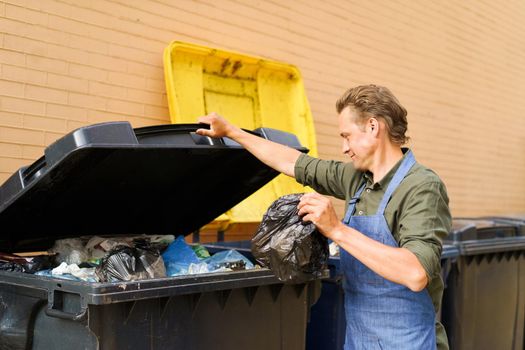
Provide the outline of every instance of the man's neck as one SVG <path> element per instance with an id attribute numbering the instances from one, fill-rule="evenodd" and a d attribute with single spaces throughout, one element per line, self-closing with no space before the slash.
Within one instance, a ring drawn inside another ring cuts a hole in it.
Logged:
<path id="1" fill-rule="evenodd" d="M 381 181 L 386 174 L 401 160 L 403 156 L 403 152 L 399 146 L 390 144 L 387 144 L 377 149 L 374 157 L 372 166 L 369 170 L 373 175 L 373 179 L 374 183 Z"/>

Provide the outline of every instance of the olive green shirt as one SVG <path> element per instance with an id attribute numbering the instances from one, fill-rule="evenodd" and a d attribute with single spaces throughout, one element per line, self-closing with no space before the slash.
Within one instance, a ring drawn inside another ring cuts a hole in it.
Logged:
<path id="1" fill-rule="evenodd" d="M 441 274 L 441 262 L 442 240 L 451 230 L 451 216 L 448 205 L 449 201 L 445 186 L 436 173 L 417 162 L 410 170 L 403 181 L 393 193 L 384 214 L 387 223 L 398 245 L 411 251 L 417 257 L 427 274 L 429 283 L 426 288 L 433 302 L 436 314 L 440 309 L 444 286 Z M 355 169 L 352 163 L 322 160 L 302 154 L 298 159 L 295 165 L 295 177 L 298 182 L 311 187 L 320 193 L 345 200 L 346 206 L 362 184 L 366 181 L 366 186 L 356 206 L 354 215 L 375 215 L 379 205 L 388 185 L 401 164 L 402 159 L 377 183 L 373 183 L 373 175 L 368 172 L 364 173 Z M 436 335 L 439 350 L 448 349 L 447 337 L 443 327 L 436 319 Z"/>

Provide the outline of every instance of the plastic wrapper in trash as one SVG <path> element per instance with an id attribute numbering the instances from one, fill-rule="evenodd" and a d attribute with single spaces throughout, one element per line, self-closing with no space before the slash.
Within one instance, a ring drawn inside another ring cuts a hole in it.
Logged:
<path id="1" fill-rule="evenodd" d="M 85 247 L 88 253 L 89 257 L 89 261 L 94 262 L 98 262 L 102 259 L 107 255 L 109 251 L 120 245 L 132 246 L 128 243 L 121 240 L 115 240 L 111 238 L 105 238 L 97 236 L 92 236 L 86 244 Z"/>
<path id="2" fill-rule="evenodd" d="M 81 239 L 77 238 L 70 239 L 64 239 L 55 241 L 54 246 L 48 252 L 56 254 L 56 260 L 58 263 L 65 262 L 69 265 L 72 264 L 80 264 L 83 262 L 88 261 L 89 256 L 84 244 Z"/>
<path id="3" fill-rule="evenodd" d="M 334 242 L 331 242 L 329 245 L 329 250 L 330 256 L 339 256 L 340 254 L 339 246 Z"/>
<path id="4" fill-rule="evenodd" d="M 174 242 L 169 245 L 162 255 L 163 260 L 166 267 L 166 272 L 168 276 L 175 276 L 188 274 L 190 265 L 193 264 L 199 265 L 202 261 L 198 257 L 190 245 L 187 244 L 182 236 L 178 236 L 174 241 Z"/>
<path id="5" fill-rule="evenodd" d="M 53 275 L 51 269 L 45 269 L 47 270 L 42 270 L 35 273 L 34 275 L 41 276 L 58 278 L 67 280 L 80 281 L 80 279 L 74 276 L 69 274 L 57 275 Z"/>
<path id="6" fill-rule="evenodd" d="M 201 259 L 205 259 L 210 257 L 210 254 L 206 248 L 206 247 L 203 246 L 199 244 L 192 244 L 191 247 L 197 256 L 197 257 Z"/>
<path id="7" fill-rule="evenodd" d="M 49 277 L 57 278 L 67 280 L 79 281 L 92 282 L 99 282 L 98 278 L 95 274 L 95 268 L 79 268 L 79 271 L 75 272 L 75 275 L 69 273 L 59 274 L 53 274 L 51 269 L 42 270 L 35 273 L 35 275 Z M 68 266 L 72 266 L 75 264 L 69 265 L 62 263 Z"/>
<path id="8" fill-rule="evenodd" d="M 153 249 L 145 249 L 133 248 L 125 246 L 117 246 L 101 261 L 100 265 L 96 268 L 95 273 L 101 282 L 131 281 L 144 279 L 157 278 L 161 278 L 166 276 L 166 272 L 163 260 L 159 252 Z"/>
<path id="9" fill-rule="evenodd" d="M 63 261 L 59 266 L 51 270 L 51 276 L 55 277 L 68 274 L 73 276 L 81 280 L 91 282 L 98 282 L 98 278 L 95 274 L 95 268 L 81 268 L 75 264 L 71 264 L 69 265 Z"/>
<path id="10" fill-rule="evenodd" d="M 174 241 L 174 235 L 142 235 L 140 236 L 110 237 L 93 236 L 89 239 L 85 246 L 88 253 L 89 259 L 88 261 L 97 264 L 112 250 L 119 246 L 124 246 L 149 249 L 155 249 L 161 251 L 165 250 L 170 243 Z"/>
<path id="11" fill-rule="evenodd" d="M 202 263 L 194 264 L 196 263 L 192 263 L 188 266 L 188 270 L 187 274 L 199 274 L 206 273 L 210 272 L 208 266 L 209 265 L 204 262 L 200 262 Z"/>
<path id="12" fill-rule="evenodd" d="M 174 235 L 152 235 L 150 236 L 142 236 L 138 238 L 136 237 L 134 241 L 136 246 L 137 246 L 137 239 L 139 240 L 146 240 L 148 247 L 159 250 L 161 252 L 163 252 L 175 239 Z"/>
<path id="13" fill-rule="evenodd" d="M 313 223 L 303 221 L 299 215 L 297 207 L 302 194 L 291 194 L 279 198 L 268 208 L 256 233 L 252 240 L 252 255 L 265 267 L 269 267 L 280 280 L 285 282 L 300 283 L 320 277 L 326 266 L 328 255 L 328 245 L 326 237 L 320 234 Z"/>
<path id="14" fill-rule="evenodd" d="M 208 265 L 209 272 L 213 272 L 222 269 L 229 269 L 234 271 L 238 270 L 253 269 L 254 267 L 253 263 L 242 254 L 234 250 L 228 250 L 219 252 L 208 258 L 204 260 Z"/>

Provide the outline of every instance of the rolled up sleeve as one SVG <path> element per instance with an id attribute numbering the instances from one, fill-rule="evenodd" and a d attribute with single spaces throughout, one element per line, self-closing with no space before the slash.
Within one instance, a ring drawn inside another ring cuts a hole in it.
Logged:
<path id="1" fill-rule="evenodd" d="M 415 188 L 407 200 L 403 209 L 399 222 L 399 246 L 411 251 L 418 259 L 425 270 L 430 281 L 441 273 L 441 266 L 440 262 L 442 247 L 442 241 L 451 229 L 451 216 L 448 204 L 448 198 L 444 184 L 440 182 L 431 182 L 429 183 L 424 183 Z"/>

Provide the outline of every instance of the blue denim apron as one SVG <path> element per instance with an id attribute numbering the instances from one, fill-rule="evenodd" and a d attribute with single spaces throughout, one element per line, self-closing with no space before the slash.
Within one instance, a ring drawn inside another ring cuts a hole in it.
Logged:
<path id="1" fill-rule="evenodd" d="M 380 349 L 427 350 L 436 349 L 435 314 L 433 303 L 426 289 L 420 292 L 414 292 L 402 285 L 387 280 L 374 272 L 341 248 L 341 264 L 344 275 L 346 329 L 345 350 L 356 349 Z M 358 199 L 365 188 L 366 183 L 361 186 L 350 202 L 343 222 L 348 226 L 357 230 L 372 239 L 393 247 L 398 247 L 384 217 L 384 211 L 393 193 L 416 162 L 413 153 L 409 150 L 390 183 L 380 203 L 376 214 L 371 216 L 352 216 Z"/>

